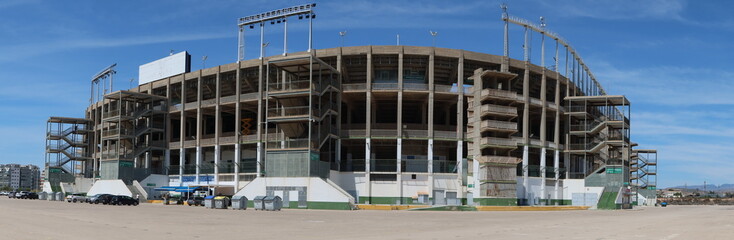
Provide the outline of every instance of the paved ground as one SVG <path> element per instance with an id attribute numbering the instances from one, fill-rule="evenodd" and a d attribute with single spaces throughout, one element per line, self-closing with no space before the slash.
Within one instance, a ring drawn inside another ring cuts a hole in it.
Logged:
<path id="1" fill-rule="evenodd" d="M 302 210 L 284 210 L 280 212 L 217 210 L 183 206 L 166 206 L 155 204 L 142 204 L 136 207 L 126 206 L 113 206 L 31 200 L 9 199 L 3 196 L 0 200 L 0 239 L 61 239 L 65 240 L 92 239 L 315 239 L 730 239 L 734 238 L 734 206 L 670 206 L 666 208 L 643 208 L 634 210 L 614 211 L 497 212 L 350 211 Z"/>

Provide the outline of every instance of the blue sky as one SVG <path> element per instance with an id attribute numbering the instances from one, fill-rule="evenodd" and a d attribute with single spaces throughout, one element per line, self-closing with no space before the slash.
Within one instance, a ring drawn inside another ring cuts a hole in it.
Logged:
<path id="1" fill-rule="evenodd" d="M 585 60 L 609 94 L 626 94 L 632 103 L 632 137 L 641 147 L 659 149 L 659 186 L 711 183 L 715 184 L 734 183 L 734 163 L 730 153 L 734 148 L 734 71 L 730 65 L 733 61 L 734 16 L 729 13 L 734 7 L 733 1 L 637 0 L 604 1 L 600 0 L 508 1 L 510 14 L 535 21 L 541 16 L 545 16 L 549 28 L 571 42 Z M 83 111 L 89 100 L 89 81 L 92 75 L 112 63 L 118 63 L 115 88 L 130 87 L 129 79 L 137 78 L 137 66 L 168 55 L 170 50 L 191 52 L 194 71 L 202 67 L 201 56 L 208 55 L 207 67 L 236 61 L 236 20 L 240 17 L 264 11 L 304 3 L 292 0 L 282 1 L 76 1 L 0 0 L 0 140 L 0 163 L 16 162 L 43 165 L 45 122 L 49 116 L 83 117 Z M 314 48 L 330 48 L 340 45 L 338 32 L 347 30 L 343 45 L 393 45 L 399 33 L 402 45 L 431 46 L 430 30 L 439 32 L 436 42 L 437 47 L 455 48 L 500 55 L 502 51 L 502 27 L 500 1 L 407 1 L 359 0 L 355 1 L 319 1 L 314 26 Z M 306 50 L 307 28 L 306 21 L 289 21 L 289 52 Z M 282 24 L 266 27 L 267 55 L 282 53 Z M 247 30 L 246 55 L 248 59 L 259 56 L 257 30 Z M 521 58 L 521 31 L 516 27 L 511 33 L 512 58 Z M 539 36 L 533 39 L 533 61 L 539 65 Z"/>

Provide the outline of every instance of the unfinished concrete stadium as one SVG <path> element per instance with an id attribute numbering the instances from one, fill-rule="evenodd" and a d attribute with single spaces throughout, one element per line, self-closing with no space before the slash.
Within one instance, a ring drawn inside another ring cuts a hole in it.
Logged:
<path id="1" fill-rule="evenodd" d="M 504 24 L 504 54 L 497 55 L 447 48 L 408 46 L 361 46 L 312 49 L 303 52 L 287 53 L 245 60 L 241 44 L 239 62 L 192 71 L 188 54 L 174 55 L 183 65 L 180 73 L 150 77 L 144 82 L 142 65 L 139 87 L 112 92 L 99 91 L 112 87 L 113 65 L 92 78 L 92 100 L 83 118 L 51 117 L 48 122 L 46 173 L 50 188 L 86 192 L 92 184 L 68 184 L 76 182 L 102 182 L 119 179 L 132 192 L 154 200 L 156 189 L 165 186 L 206 186 L 220 194 L 245 196 L 278 195 L 289 208 L 353 209 L 354 204 L 507 206 L 528 205 L 579 205 L 605 209 L 629 208 L 636 204 L 655 204 L 657 151 L 637 149 L 630 135 L 630 101 L 623 95 L 608 94 L 579 55 L 563 38 L 540 25 L 502 13 Z M 246 27 L 264 28 L 267 22 L 305 16 L 310 26 L 315 5 L 306 5 L 240 18 L 240 43 Z M 524 59 L 509 58 L 509 27 L 522 27 Z M 528 37 L 542 37 L 540 66 L 530 62 Z M 552 54 L 553 66 L 546 66 L 546 53 Z"/>

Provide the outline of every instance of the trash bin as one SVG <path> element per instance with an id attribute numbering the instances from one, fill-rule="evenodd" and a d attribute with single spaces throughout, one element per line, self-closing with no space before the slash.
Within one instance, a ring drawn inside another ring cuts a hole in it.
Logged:
<path id="1" fill-rule="evenodd" d="M 227 209 L 229 204 L 229 198 L 224 196 L 218 196 L 214 198 L 214 208 L 217 209 Z"/>
<path id="2" fill-rule="evenodd" d="M 248 201 L 247 197 L 243 196 L 233 196 L 232 201 L 232 209 L 235 210 L 246 210 Z"/>
<path id="3" fill-rule="evenodd" d="M 263 200 L 264 204 L 264 209 L 270 211 L 280 211 L 282 207 L 282 199 L 278 196 L 268 196 Z"/>
<path id="4" fill-rule="evenodd" d="M 65 194 L 62 192 L 57 192 L 56 195 L 55 199 L 57 200 L 55 201 L 64 201 L 65 199 Z"/>
<path id="5" fill-rule="evenodd" d="M 253 208 L 256 210 L 265 210 L 264 206 L 264 202 L 265 196 L 256 196 L 253 200 Z"/>
<path id="6" fill-rule="evenodd" d="M 214 196 L 206 196 L 204 199 L 204 204 L 206 208 L 214 208 Z"/>
<path id="7" fill-rule="evenodd" d="M 50 192 L 52 193 L 48 193 L 48 195 L 47 199 L 50 201 L 56 201 L 56 193 L 54 192 Z"/>
<path id="8" fill-rule="evenodd" d="M 45 192 L 40 192 L 38 193 L 39 197 L 38 199 L 41 200 L 46 200 L 47 198 L 47 193 Z"/>

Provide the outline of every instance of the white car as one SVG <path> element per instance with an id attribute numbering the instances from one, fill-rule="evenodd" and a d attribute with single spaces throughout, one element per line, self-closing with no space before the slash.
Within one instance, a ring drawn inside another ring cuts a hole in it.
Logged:
<path id="1" fill-rule="evenodd" d="M 70 203 L 82 203 L 86 202 L 87 198 L 85 195 L 79 194 L 71 194 L 66 197 L 66 201 Z"/>

